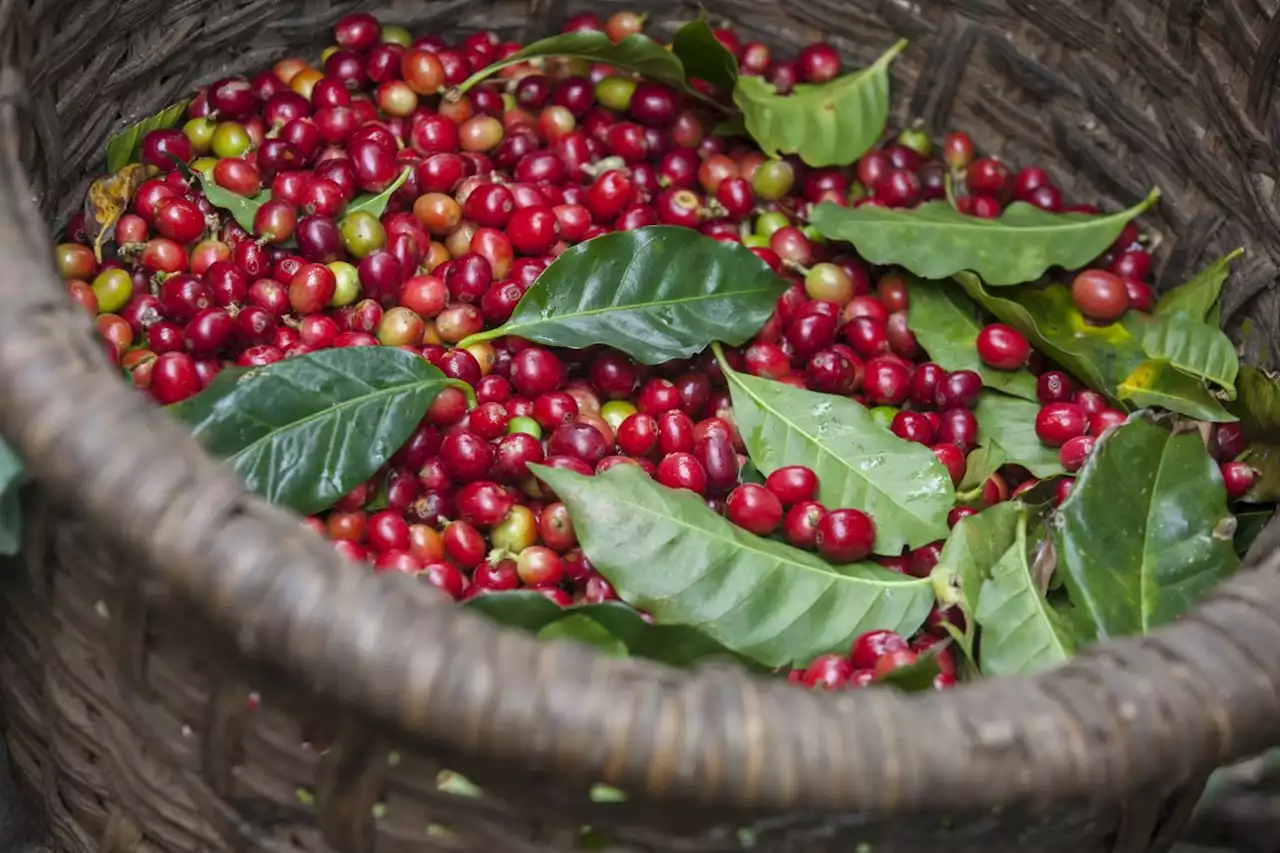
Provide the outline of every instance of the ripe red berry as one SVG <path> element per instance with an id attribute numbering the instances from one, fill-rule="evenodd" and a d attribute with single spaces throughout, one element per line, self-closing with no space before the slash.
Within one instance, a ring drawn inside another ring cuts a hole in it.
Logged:
<path id="1" fill-rule="evenodd" d="M 1221 471 L 1229 500 L 1236 500 L 1241 498 L 1250 491 L 1259 478 L 1259 472 L 1244 462 L 1232 461 L 1222 464 Z"/>
<path id="2" fill-rule="evenodd" d="M 1059 462 L 1068 473 L 1075 473 L 1081 468 L 1093 449 L 1096 439 L 1093 435 L 1079 435 L 1069 439 L 1061 445 L 1059 452 Z"/>
<path id="3" fill-rule="evenodd" d="M 880 658 L 873 669 L 873 680 L 881 680 L 893 671 L 915 663 L 918 657 L 916 653 L 909 650 L 904 651 L 898 650 L 887 653 Z"/>
<path id="4" fill-rule="evenodd" d="M 828 512 L 819 522 L 815 541 L 819 553 L 829 561 L 837 564 L 856 562 L 870 554 L 874 544 L 876 532 L 875 525 L 870 516 L 856 509 L 839 509 Z"/>
<path id="5" fill-rule="evenodd" d="M 775 470 L 766 478 L 765 487 L 776 496 L 783 506 L 789 507 L 802 502 L 813 500 L 817 493 L 819 483 L 817 476 L 810 468 L 803 466 L 785 466 Z"/>
<path id="6" fill-rule="evenodd" d="M 853 673 L 853 666 L 848 659 L 832 654 L 827 654 L 814 659 L 804 671 L 800 678 L 800 684 L 810 688 L 819 687 L 826 690 L 832 690 L 845 685 Z"/>
<path id="7" fill-rule="evenodd" d="M 1069 375 L 1059 371 L 1048 371 L 1037 378 L 1036 392 L 1038 401 L 1043 405 L 1051 403 L 1066 402 L 1070 401 L 1076 389 L 1076 384 Z"/>
<path id="8" fill-rule="evenodd" d="M 816 546 L 816 536 L 819 523 L 826 514 L 826 508 L 816 501 L 806 500 L 796 504 L 788 510 L 783 521 L 783 533 L 790 545 L 807 550 L 814 550 Z"/>
<path id="9" fill-rule="evenodd" d="M 707 487 L 707 474 L 698 460 L 692 453 L 672 453 L 663 458 L 657 467 L 655 478 L 661 485 L 675 489 L 687 489 L 698 494 L 704 494 Z"/>
<path id="10" fill-rule="evenodd" d="M 977 354 L 984 363 L 994 368 L 1002 370 L 1016 370 L 1024 366 L 1030 354 L 1030 345 L 1022 334 L 1008 325 L 996 323 L 988 325 L 980 331 L 976 341 Z"/>
<path id="11" fill-rule="evenodd" d="M 955 444 L 941 443 L 932 447 L 934 454 L 946 469 L 954 485 L 958 487 L 964 476 L 966 469 L 966 460 L 965 455 Z"/>
<path id="12" fill-rule="evenodd" d="M 1086 270 L 1077 275 L 1072 283 L 1071 292 L 1074 303 L 1080 312 L 1090 319 L 1102 323 L 1110 323 L 1119 319 L 1129 308 L 1128 292 L 1123 279 L 1113 273 L 1102 270 Z"/>
<path id="13" fill-rule="evenodd" d="M 883 656 L 892 652 L 909 650 L 909 643 L 895 632 L 887 630 L 875 630 L 863 634 L 856 638 L 851 648 L 850 662 L 858 670 L 872 670 Z"/>
<path id="14" fill-rule="evenodd" d="M 1074 403 L 1051 403 L 1041 408 L 1037 415 L 1035 423 L 1035 431 L 1042 443 L 1052 447 L 1060 447 L 1073 437 L 1085 435 L 1089 426 L 1088 417 L 1082 407 Z"/>
<path id="15" fill-rule="evenodd" d="M 738 487 L 731 492 L 726 501 L 726 516 L 733 523 L 757 535 L 766 536 L 774 532 L 782 521 L 784 512 L 782 503 L 772 491 L 760 485 L 747 483 Z"/>

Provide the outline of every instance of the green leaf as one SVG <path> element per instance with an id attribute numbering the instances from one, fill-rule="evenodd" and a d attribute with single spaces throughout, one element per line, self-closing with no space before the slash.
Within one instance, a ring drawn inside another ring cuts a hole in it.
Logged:
<path id="1" fill-rule="evenodd" d="M 208 451 L 229 461 L 253 491 L 306 515 L 324 509 L 374 474 L 411 435 L 438 393 L 446 387 L 464 385 L 449 379 L 419 356 L 396 348 L 356 347 L 324 350 L 259 368 L 229 368 L 221 371 L 208 388 L 195 397 L 169 407 L 169 412 L 188 425 Z"/>
<path id="2" fill-rule="evenodd" d="M 1017 520 L 1015 540 L 990 568 L 990 575 L 981 584 L 975 620 L 981 629 L 979 664 L 983 675 L 993 676 L 1031 673 L 1063 662 L 1074 654 L 1075 642 L 1069 627 L 1040 594 L 1032 577 L 1028 556 L 1026 529 L 1027 522 L 1024 515 Z"/>
<path id="3" fill-rule="evenodd" d="M 748 135 L 746 128 L 745 122 L 740 114 L 735 114 L 727 118 L 716 123 L 712 128 L 711 135 L 718 137 L 744 137 Z"/>
<path id="4" fill-rule="evenodd" d="M 809 166 L 843 166 L 855 160 L 872 147 L 884 132 L 889 110 L 889 65 L 908 43 L 902 39 L 867 68 L 820 85 L 796 85 L 791 95 L 777 95 L 775 88 L 758 76 L 740 75 L 733 91 L 733 100 L 742 112 L 747 131 L 767 155 L 797 154 Z"/>
<path id="5" fill-rule="evenodd" d="M 580 349 L 597 344 L 609 345 L 648 365 L 696 355 L 717 339 L 736 346 L 749 340 L 767 321 L 787 284 L 742 245 L 717 241 L 686 228 L 656 226 L 605 235 L 574 246 L 560 255 L 535 281 L 504 326 L 469 337 L 460 346 L 510 335 L 552 346 Z"/>
<path id="6" fill-rule="evenodd" d="M 197 181 L 210 204 L 232 216 L 239 225 L 251 234 L 255 231 L 255 218 L 259 209 L 272 198 L 271 188 L 264 189 L 255 197 L 245 197 L 220 187 L 209 174 L 193 170 L 189 165 L 173 157 L 175 163 L 188 179 L 193 179 Z"/>
<path id="7" fill-rule="evenodd" d="M 989 439 L 969 453 L 966 459 L 966 471 L 957 491 L 963 493 L 981 489 L 987 481 L 1008 459 L 1007 454 L 997 440 Z"/>
<path id="8" fill-rule="evenodd" d="M 751 460 L 747 459 L 740 469 L 739 478 L 742 483 L 752 483 L 762 485 L 765 483 L 766 479 L 755 466 Z"/>
<path id="9" fill-rule="evenodd" d="M 875 553 L 897 555 L 904 546 L 917 547 L 947 536 L 946 514 L 954 504 L 954 489 L 945 469 L 927 446 L 901 439 L 875 421 L 867 409 L 850 399 L 800 389 L 734 371 L 721 361 L 732 397 L 734 417 L 753 464 L 766 476 L 779 468 L 795 464 L 810 467 L 819 478 L 819 501 L 829 508 L 858 508 L 871 515 L 877 527 Z"/>
<path id="10" fill-rule="evenodd" d="M 1029 400 L 1036 400 L 1036 378 L 1028 370 L 1004 371 L 986 366 L 977 355 L 976 338 L 985 325 L 974 303 L 965 296 L 953 281 L 925 281 L 913 276 L 908 276 L 909 305 L 908 310 L 908 325 L 932 360 L 949 371 L 970 370 L 978 372 L 986 386 Z"/>
<path id="11" fill-rule="evenodd" d="M 20 488 L 25 479 L 25 472 L 17 456 L 4 441 L 0 439 L 0 556 L 12 556 L 17 554 L 21 546 L 22 522 L 22 507 L 20 493 Z"/>
<path id="12" fill-rule="evenodd" d="M 694 492 L 664 488 L 634 466 L 617 466 L 593 477 L 531 464 L 537 477 L 550 485 L 569 509 L 582 547 L 597 569 L 613 584 L 622 599 L 653 614 L 659 624 L 693 626 L 730 649 L 770 667 L 807 663 L 819 654 L 846 649 L 858 635 L 872 629 L 893 629 L 907 636 L 921 626 L 934 600 L 929 583 L 889 572 L 871 563 L 833 567 L 814 555 L 773 540 L 756 537 L 715 513 Z"/>
<path id="13" fill-rule="evenodd" d="M 1023 466 L 1040 478 L 1052 476 L 1063 472 L 1057 448 L 1048 447 L 1041 442 L 1035 432 L 1035 420 L 1040 408 L 1037 403 L 984 390 L 974 411 L 979 425 L 979 437 L 982 444 L 998 443 L 1006 455 L 1006 461 Z"/>
<path id="14" fill-rule="evenodd" d="M 966 633 L 951 633 L 968 657 L 973 659 L 974 615 L 977 611 L 982 584 L 990 575 L 991 568 L 1004 554 L 1015 540 L 1019 524 L 1025 519 L 1027 509 L 1018 501 L 1006 501 L 994 505 L 974 515 L 961 519 L 951 531 L 930 577 L 937 599 L 942 606 L 959 606 L 966 617 Z"/>
<path id="15" fill-rule="evenodd" d="M 933 201 L 908 210 L 869 206 L 847 208 L 828 203 L 820 204 L 811 214 L 810 221 L 825 238 L 851 242 L 866 261 L 878 265 L 899 265 L 926 279 L 941 279 L 969 270 L 989 285 L 1011 285 L 1034 281 L 1053 266 L 1077 270 L 1102 253 L 1114 242 L 1125 224 L 1152 206 L 1160 194 L 1154 189 L 1145 201 L 1129 209 L 1109 216 L 1048 212 L 1024 202 L 1013 202 L 998 219 L 985 219 L 962 214 L 943 201 Z"/>
<path id="16" fill-rule="evenodd" d="M 1253 439 L 1274 438 L 1280 435 L 1280 377 L 1273 377 L 1261 369 L 1243 364 L 1237 378 L 1238 397 L 1226 405 L 1238 418 L 1247 438 Z"/>
<path id="17" fill-rule="evenodd" d="M 141 144 L 146 134 L 154 130 L 161 130 L 173 128 L 181 121 L 189 104 L 189 100 L 184 100 L 170 106 L 158 113 L 142 120 L 111 137 L 106 146 L 106 173 L 113 174 L 138 159 Z"/>
<path id="18" fill-rule="evenodd" d="M 354 199 L 348 204 L 343 213 L 344 218 L 358 212 L 365 212 L 380 218 L 385 211 L 392 197 L 410 176 L 412 171 L 411 167 L 406 167 L 396 180 L 383 191 L 375 195 L 363 195 Z"/>
<path id="19" fill-rule="evenodd" d="M 688 85 L 684 67 L 676 54 L 644 35 L 636 34 L 615 43 L 605 33 L 592 31 L 556 35 L 531 43 L 509 57 L 484 68 L 472 75 L 457 88 L 460 93 L 465 93 L 476 85 L 504 68 L 532 60 L 556 57 L 585 60 L 632 72 L 681 90 L 703 100 L 711 100 Z"/>
<path id="20" fill-rule="evenodd" d="M 1233 541 L 1236 553 L 1242 557 L 1246 554 L 1253 542 L 1267 525 L 1275 512 L 1274 508 L 1269 507 L 1265 509 L 1240 512 L 1236 513 L 1237 526 Z"/>
<path id="21" fill-rule="evenodd" d="M 0 492 L 0 556 L 14 556 L 20 551 L 22 542 L 22 507 L 19 489 L 15 488 L 8 491 Z"/>
<path id="22" fill-rule="evenodd" d="M 1198 433 L 1174 434 L 1140 414 L 1102 436 L 1078 477 L 1071 495 L 1061 505 L 1054 535 L 1059 571 L 1088 631 L 1100 638 L 1142 634 L 1181 615 L 1215 584 L 1239 568 L 1221 475 Z"/>
<path id="23" fill-rule="evenodd" d="M 1117 402 L 1116 386 L 1147 358 L 1141 345 L 1122 324 L 1095 325 L 1085 319 L 1075 306 L 1068 288 L 1061 284 L 1005 289 L 997 296 L 988 291 L 977 277 L 968 272 L 954 276 L 965 291 L 986 310 L 1024 334 L 1033 345 L 1090 388 Z"/>
<path id="24" fill-rule="evenodd" d="M 1229 263 L 1243 254 L 1243 248 L 1239 248 L 1218 259 L 1200 271 L 1191 279 L 1161 296 L 1155 308 L 1155 316 L 1160 317 L 1181 311 L 1197 319 L 1210 320 L 1213 308 L 1218 302 L 1222 288 L 1229 275 Z"/>
<path id="25" fill-rule="evenodd" d="M 626 646 L 597 622 L 584 615 L 572 614 L 560 620 L 550 623 L 538 632 L 538 639 L 545 641 L 564 639 L 590 646 L 610 657 L 626 658 L 628 654 Z"/>
<path id="26" fill-rule="evenodd" d="M 499 623 L 541 635 L 550 626 L 571 616 L 592 621 L 611 637 L 618 641 L 630 656 L 654 660 L 678 667 L 686 667 L 711 659 L 729 659 L 745 662 L 726 648 L 695 628 L 684 625 L 649 624 L 630 606 L 617 602 L 561 608 L 536 592 L 514 591 L 479 596 L 468 601 L 463 606 L 481 613 Z"/>
<path id="27" fill-rule="evenodd" d="M 671 44 L 671 50 L 679 59 L 688 78 L 702 79 L 724 92 L 731 92 L 738 77 L 738 66 L 733 56 L 715 37 L 711 28 L 706 21 L 700 19 L 683 25 L 676 33 Z"/>
<path id="28" fill-rule="evenodd" d="M 1123 321 L 1132 336 L 1140 342 L 1148 358 L 1170 362 L 1176 369 L 1221 386 L 1232 399 L 1236 395 L 1235 380 L 1239 370 L 1239 360 L 1233 344 L 1221 329 L 1182 312 L 1176 312 L 1158 317 L 1146 317 L 1137 312 L 1129 312 Z"/>
<path id="29" fill-rule="evenodd" d="M 1237 420 L 1210 392 L 1203 381 L 1176 369 L 1166 360 L 1146 360 L 1117 386 L 1117 398 L 1130 402 L 1139 408 L 1158 407 L 1202 420 L 1214 422 L 1229 422 Z"/>
<path id="30" fill-rule="evenodd" d="M 1236 400 L 1227 404 L 1228 408 L 1240 418 L 1240 423 L 1249 442 L 1241 458 L 1259 472 L 1259 479 L 1243 500 L 1253 503 L 1266 503 L 1280 501 L 1280 377 L 1274 377 L 1255 367 L 1244 365 L 1237 378 L 1238 395 Z"/>
<path id="31" fill-rule="evenodd" d="M 1258 479 L 1250 491 L 1240 499 L 1250 503 L 1269 503 L 1280 501 L 1280 443 L 1269 443 L 1256 441 L 1249 444 L 1239 459 L 1246 462 L 1258 472 Z"/>

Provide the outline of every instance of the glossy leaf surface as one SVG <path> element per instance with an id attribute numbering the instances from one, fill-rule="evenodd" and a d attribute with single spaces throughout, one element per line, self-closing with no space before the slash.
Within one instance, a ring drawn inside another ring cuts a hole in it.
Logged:
<path id="1" fill-rule="evenodd" d="M 412 169 L 406 167 L 392 184 L 379 194 L 368 194 L 357 197 L 350 202 L 345 209 L 343 215 L 345 217 L 358 212 L 365 212 L 379 218 L 384 214 L 391 199 L 394 195 L 411 175 Z"/>
<path id="2" fill-rule="evenodd" d="M 732 397 L 734 417 L 753 464 L 766 476 L 782 466 L 805 465 L 818 474 L 820 502 L 829 508 L 858 508 L 871 515 L 877 527 L 875 553 L 898 554 L 904 546 L 916 547 L 946 536 L 946 514 L 954 503 L 954 489 L 948 475 L 928 446 L 900 439 L 876 421 L 867 409 L 848 398 L 816 393 L 724 368 Z"/>
<path id="3" fill-rule="evenodd" d="M 1060 284 L 1005 289 L 995 292 L 988 290 L 976 276 L 964 272 L 955 277 L 967 294 L 997 318 L 1022 332 L 1035 347 L 1089 387 L 1117 401 L 1116 386 L 1147 358 L 1141 345 L 1122 324 L 1095 325 L 1086 320 L 1073 303 L 1069 288 Z"/>
<path id="4" fill-rule="evenodd" d="M 742 113 L 746 130 L 767 155 L 797 154 L 808 165 L 816 167 L 849 164 L 870 149 L 884 132 L 889 110 L 889 65 L 907 44 L 901 40 L 864 70 L 818 85 L 798 84 L 789 95 L 778 95 L 773 87 L 758 76 L 740 75 L 732 96 Z"/>
<path id="5" fill-rule="evenodd" d="M 225 458 L 240 474 L 249 488 L 276 503 L 286 505 L 305 515 L 322 510 L 373 475 L 413 433 L 437 394 L 445 388 L 462 384 L 445 376 L 419 356 L 393 347 L 353 347 L 323 350 L 260 368 L 226 368 L 202 393 L 167 409 L 187 425 L 210 453 Z"/>
<path id="6" fill-rule="evenodd" d="M 1027 520 L 1025 515 L 1017 520 L 1014 541 L 991 567 L 981 586 L 975 618 L 981 630 L 979 665 L 983 675 L 992 676 L 1031 673 L 1063 662 L 1074 654 L 1075 640 L 1066 621 L 1049 606 L 1034 582 L 1028 558 Z"/>
<path id="7" fill-rule="evenodd" d="M 1200 379 L 1177 370 L 1168 361 L 1148 360 L 1140 364 L 1117 388 L 1117 396 L 1139 408 L 1159 407 L 1197 419 L 1214 422 L 1228 422 L 1237 420 L 1209 390 Z"/>
<path id="8" fill-rule="evenodd" d="M 647 658 L 680 667 L 685 667 L 710 659 L 737 659 L 736 655 L 695 628 L 684 625 L 667 625 L 649 624 L 631 607 L 620 602 L 610 602 L 561 608 L 538 593 L 530 591 L 513 591 L 479 596 L 468 601 L 464 605 L 501 624 L 546 636 L 543 632 L 557 623 L 572 617 L 592 621 L 606 634 L 621 644 L 629 656 Z"/>
<path id="9" fill-rule="evenodd" d="M 1026 369 L 1007 371 L 989 367 L 982 362 L 977 353 L 976 339 L 985 325 L 976 306 L 953 281 L 925 281 L 913 276 L 908 279 L 909 304 L 908 324 L 931 359 L 949 371 L 972 370 L 978 372 L 986 386 L 1029 400 L 1036 400 L 1036 378 Z"/>
<path id="10" fill-rule="evenodd" d="M 706 98 L 692 91 L 687 83 L 684 67 L 677 55 L 643 34 L 632 35 L 615 44 L 604 32 L 585 31 L 555 35 L 531 43 L 509 57 L 478 71 L 459 86 L 459 91 L 463 93 L 504 68 L 531 60 L 555 57 L 586 60 L 618 69 L 637 73 L 642 76 L 694 94 L 701 98 Z"/>
<path id="11" fill-rule="evenodd" d="M 574 246 L 559 256 L 535 281 L 504 326 L 466 338 L 461 345 L 512 335 L 547 345 L 579 349 L 600 343 L 611 346 L 648 365 L 696 355 L 715 340 L 737 345 L 747 341 L 766 323 L 786 285 L 766 264 L 741 245 L 717 241 L 686 228 L 655 226 L 605 235 Z"/>
<path id="12" fill-rule="evenodd" d="M 733 55 L 716 39 L 711 28 L 706 21 L 700 19 L 681 26 L 672 39 L 671 50 L 680 60 L 685 76 L 704 80 L 726 93 L 731 92 L 738 77 L 738 67 Z"/>
<path id="13" fill-rule="evenodd" d="M 866 261 L 879 265 L 899 265 L 926 279 L 942 279 L 966 270 L 976 274 L 990 286 L 1011 285 L 1034 281 L 1051 268 L 1079 269 L 1105 251 L 1115 240 L 1126 223 L 1150 207 L 1159 196 L 1155 190 L 1142 203 L 1119 213 L 1099 217 L 1075 213 L 1051 213 L 1026 203 L 1014 202 L 997 219 L 984 219 L 960 213 L 945 201 L 932 201 L 907 210 L 868 206 L 847 208 L 828 203 L 821 204 L 811 213 L 810 222 L 826 239 L 849 241 Z"/>
<path id="14" fill-rule="evenodd" d="M 1138 340 L 1149 358 L 1168 362 L 1180 371 L 1222 387 L 1229 397 L 1235 397 L 1235 380 L 1239 370 L 1239 360 L 1233 344 L 1223 331 L 1215 325 L 1179 311 L 1157 317 L 1149 317 L 1133 312 L 1126 316 L 1124 323 L 1133 337 Z"/>
<path id="15" fill-rule="evenodd" d="M 138 160 L 143 139 L 150 131 L 170 129 L 176 126 L 184 117 L 189 101 L 184 100 L 166 108 L 157 114 L 148 117 L 134 124 L 109 138 L 106 149 L 106 172 L 110 175 L 116 173 L 127 165 Z"/>
<path id="16" fill-rule="evenodd" d="M 1141 634 L 1182 614 L 1219 581 L 1230 575 L 1240 565 L 1231 543 L 1235 525 L 1227 509 L 1225 492 L 1216 462 L 1209 456 L 1199 434 L 1192 432 L 1176 435 L 1140 414 L 1107 432 L 1098 442 L 1067 500 L 1061 505 L 1054 535 L 1059 570 L 1085 627 L 1099 638 Z"/>
<path id="17" fill-rule="evenodd" d="M 1169 315 L 1180 311 L 1200 320 L 1212 320 L 1213 308 L 1217 305 L 1222 288 L 1230 272 L 1229 263 L 1243 254 L 1243 249 L 1237 249 L 1208 265 L 1189 280 L 1161 296 L 1154 309 L 1157 317 Z"/>
<path id="18" fill-rule="evenodd" d="M 1259 471 L 1259 479 L 1244 499 L 1253 503 L 1280 502 L 1280 379 L 1252 366 L 1241 366 L 1237 382 L 1239 392 L 1236 400 L 1227 404 L 1228 408 L 1240 418 L 1240 423 L 1249 442 L 1241 459 Z"/>
<path id="19" fill-rule="evenodd" d="M 20 496 L 20 488 L 25 479 L 24 470 L 18 457 L 4 441 L 0 439 L 0 556 L 13 556 L 20 550 L 22 529 L 22 508 Z"/>
<path id="20" fill-rule="evenodd" d="M 959 521 L 948 536 L 939 559 L 930 576 L 937 598 L 941 605 L 960 607 L 966 618 L 966 632 L 950 631 L 968 657 L 973 658 L 974 621 L 983 583 L 989 577 L 991 568 L 1014 543 L 1019 525 L 1025 520 L 1026 510 L 1018 501 L 1005 501 Z"/>
<path id="21" fill-rule="evenodd" d="M 732 650 L 768 666 L 807 662 L 823 652 L 846 651 L 853 639 L 866 631 L 884 627 L 909 635 L 923 623 L 934 598 L 929 584 L 883 570 L 871 563 L 833 567 L 814 555 L 773 540 L 754 536 L 708 509 L 704 501 L 692 492 L 664 488 L 634 466 L 620 465 L 593 477 L 531 464 L 536 476 L 551 486 L 568 507 L 586 555 L 626 601 L 653 614 L 659 624 L 692 626 Z"/>

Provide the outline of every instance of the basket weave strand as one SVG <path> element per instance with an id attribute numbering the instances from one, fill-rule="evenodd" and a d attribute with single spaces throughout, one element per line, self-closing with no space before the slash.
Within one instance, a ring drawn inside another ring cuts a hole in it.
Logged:
<path id="1" fill-rule="evenodd" d="M 365 2 L 7 2 L 0 12 L 0 334 L 0 432 L 25 458 L 42 496 L 22 561 L 4 575 L 2 679 L 13 756 L 66 851 L 113 850 L 566 850 L 584 823 L 634 850 L 739 850 L 737 826 L 755 825 L 758 849 L 908 851 L 945 841 L 950 850 L 1156 851 L 1173 841 L 1211 768 L 1269 745 L 1280 735 L 1280 634 L 1280 557 L 1274 537 L 1251 558 L 1254 566 L 1183 620 L 1144 639 L 1093 647 L 1044 677 L 1002 679 L 923 698 L 873 690 L 827 698 L 718 669 L 683 673 L 640 661 L 617 661 L 494 628 L 404 578 L 368 577 L 340 561 L 291 517 L 250 495 L 168 418 L 144 406 L 113 378 L 87 319 L 67 302 L 48 261 L 46 224 L 78 208 L 110 132 L 179 98 L 197 80 L 260 67 L 288 51 L 316 50 L 334 20 Z M 828 1 L 800 4 L 728 3 L 710 10 L 785 51 L 827 32 L 852 64 L 865 64 L 898 35 L 914 43 L 893 69 L 897 123 L 919 118 L 935 133 L 958 125 L 1012 160 L 1045 162 L 1068 194 L 1130 204 L 1159 184 L 1164 287 L 1236 244 L 1250 249 L 1224 297 L 1224 316 L 1253 349 L 1279 339 L 1275 284 L 1280 224 L 1270 190 L 1276 171 L 1272 98 L 1280 23 L 1242 0 L 1222 4 L 997 0 L 910 4 Z M 576 7 L 558 0 L 534 6 L 450 2 L 392 4 L 385 19 L 429 30 L 492 27 L 523 37 L 553 30 Z M 485 792 L 468 798 L 436 790 L 437 770 L 461 771 Z M 651 25 L 660 36 L 696 13 L 686 6 L 651 5 Z M 593 803 L 586 792 L 597 781 L 624 789 L 627 803 Z"/>

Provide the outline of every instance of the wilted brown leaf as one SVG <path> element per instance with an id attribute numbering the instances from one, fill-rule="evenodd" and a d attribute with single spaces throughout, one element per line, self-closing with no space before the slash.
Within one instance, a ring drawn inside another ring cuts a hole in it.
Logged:
<path id="1" fill-rule="evenodd" d="M 144 181 L 154 172 L 154 168 L 140 164 L 129 164 L 114 174 L 94 181 L 88 191 L 85 204 L 85 225 L 88 235 L 93 241 L 95 255 L 101 263 L 103 244 L 109 240 L 116 224 L 127 209 L 133 196 Z"/>

